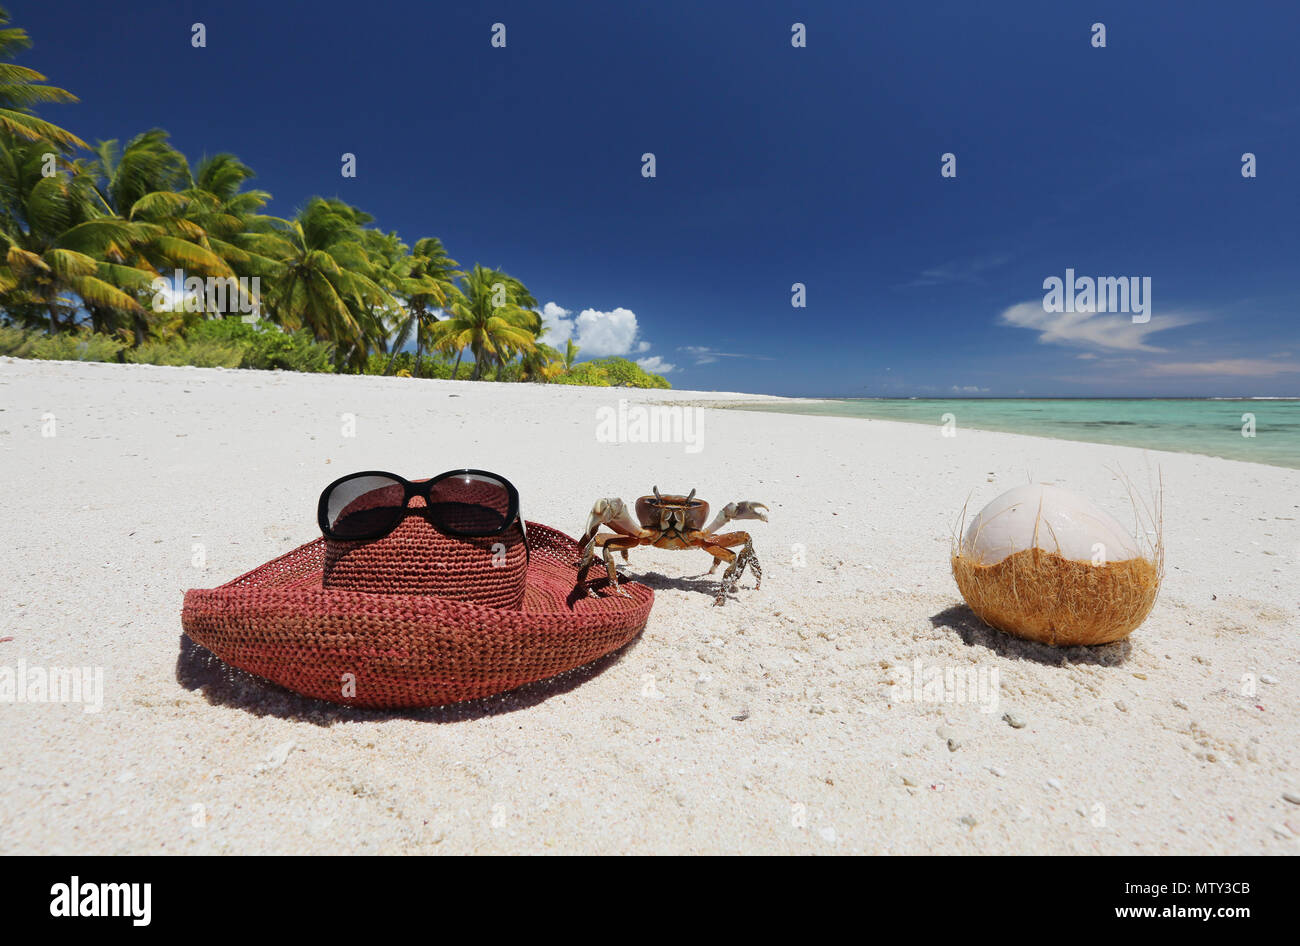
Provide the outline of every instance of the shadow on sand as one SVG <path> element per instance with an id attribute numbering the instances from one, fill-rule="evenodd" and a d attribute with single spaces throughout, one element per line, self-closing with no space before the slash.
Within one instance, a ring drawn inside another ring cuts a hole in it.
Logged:
<path id="1" fill-rule="evenodd" d="M 228 665 L 213 653 L 182 634 L 176 668 L 176 680 L 185 689 L 200 692 L 210 704 L 241 709 L 259 716 L 270 716 L 328 726 L 341 722 L 405 719 L 434 723 L 454 723 L 500 715 L 532 707 L 554 696 L 571 691 L 615 664 L 639 642 L 639 636 L 620 649 L 579 668 L 494 696 L 431 708 L 387 710 L 351 707 L 300 695 L 255 675 Z"/>
<path id="2" fill-rule="evenodd" d="M 984 623 L 964 603 L 950 607 L 930 617 L 931 626 L 954 630 L 967 646 L 983 647 L 1007 659 L 1032 661 L 1043 665 L 1060 666 L 1071 664 L 1088 664 L 1102 666 L 1115 666 L 1123 664 L 1130 656 L 1132 648 L 1128 638 L 1109 644 L 1087 647 L 1083 646 L 1057 647 L 1018 638 L 995 629 Z"/>
<path id="3" fill-rule="evenodd" d="M 719 591 L 722 569 L 711 575 L 706 572 L 695 576 L 671 577 L 651 572 L 636 575 L 628 579 L 647 586 L 656 591 L 671 590 L 693 593 L 706 597 L 711 603 Z M 747 572 L 742 578 L 736 592 L 727 596 L 727 602 L 740 600 L 755 590 L 751 576 Z"/>

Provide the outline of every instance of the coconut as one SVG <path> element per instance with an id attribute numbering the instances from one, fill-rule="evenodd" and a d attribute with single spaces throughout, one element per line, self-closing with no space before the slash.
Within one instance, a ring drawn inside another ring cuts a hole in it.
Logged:
<path id="1" fill-rule="evenodd" d="M 1158 535 L 1158 512 L 1151 517 L 1158 537 L 1148 550 L 1112 516 L 1090 500 L 1060 487 L 1039 484 L 1016 487 L 993 500 L 978 514 L 952 552 L 952 569 L 960 592 L 974 613 L 989 625 L 1013 635 L 1057 646 L 1104 644 L 1124 638 L 1144 621 L 1154 605 L 1162 577 L 1163 548 Z"/>

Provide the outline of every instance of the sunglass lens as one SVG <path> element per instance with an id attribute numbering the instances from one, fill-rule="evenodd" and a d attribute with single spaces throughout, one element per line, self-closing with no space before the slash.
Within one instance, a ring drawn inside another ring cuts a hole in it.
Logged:
<path id="1" fill-rule="evenodd" d="M 452 475 L 434 484 L 430 491 L 430 517 L 445 530 L 468 536 L 481 536 L 498 534 L 508 525 L 512 515 L 510 489 L 503 481 L 490 475 L 465 473 Z"/>
<path id="2" fill-rule="evenodd" d="M 387 477 L 377 476 L 363 476 L 347 480 L 334 487 L 328 499 L 327 516 L 331 529 L 338 538 L 364 538 L 376 536 L 389 530 L 404 512 L 405 488 L 401 483 Z"/>

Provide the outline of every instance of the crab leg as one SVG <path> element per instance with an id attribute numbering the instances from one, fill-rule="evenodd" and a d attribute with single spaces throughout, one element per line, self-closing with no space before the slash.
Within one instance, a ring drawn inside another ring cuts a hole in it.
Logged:
<path id="1" fill-rule="evenodd" d="M 620 587 L 617 570 L 612 554 L 613 550 L 621 550 L 626 561 L 627 550 L 639 544 L 639 538 L 627 536 L 602 535 L 595 538 L 595 545 L 600 547 L 612 591 L 624 597 L 632 597 L 630 593 Z M 588 593 L 589 597 L 598 597 L 594 589 L 589 586 Z"/>
<path id="2" fill-rule="evenodd" d="M 761 588 L 762 570 L 755 553 L 750 535 L 745 532 L 735 532 L 717 536 L 712 536 L 702 548 L 714 556 L 714 566 L 709 570 L 712 575 L 719 561 L 725 560 L 731 563 L 721 578 L 718 594 L 714 602 L 715 606 L 725 604 L 725 596 L 736 591 L 738 582 L 746 567 L 751 568 L 755 576 L 755 589 Z M 743 545 L 739 553 L 732 552 L 729 546 Z"/>

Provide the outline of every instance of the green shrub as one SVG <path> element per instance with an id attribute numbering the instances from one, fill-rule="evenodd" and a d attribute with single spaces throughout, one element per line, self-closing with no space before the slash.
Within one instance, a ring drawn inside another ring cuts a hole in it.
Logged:
<path id="1" fill-rule="evenodd" d="M 0 356 L 15 355 L 28 342 L 28 333 L 17 326 L 0 325 Z"/>
<path id="2" fill-rule="evenodd" d="M 398 376 L 404 371 L 412 377 L 450 379 L 453 365 L 445 356 L 437 352 L 425 352 L 421 361 L 420 368 L 417 374 L 415 354 L 410 351 L 402 351 L 394 358 L 392 354 L 375 352 L 369 355 L 366 364 L 359 373 L 367 375 L 383 375 L 392 361 L 391 376 Z M 462 379 L 467 373 L 462 365 Z"/>
<path id="3" fill-rule="evenodd" d="M 647 372 L 634 362 L 624 358 L 614 357 L 596 360 L 606 371 L 612 385 L 628 387 L 666 389 L 670 387 L 669 382 L 661 376 Z"/>
<path id="4" fill-rule="evenodd" d="M 664 377 L 647 372 L 638 365 L 628 359 L 617 357 L 612 357 L 578 363 L 565 374 L 556 379 L 557 383 L 600 386 L 614 386 L 665 389 L 672 387 Z"/>
<path id="5" fill-rule="evenodd" d="M 420 376 L 426 378 L 450 379 L 452 375 L 453 364 L 442 358 L 432 360 L 426 357 L 421 366 Z"/>
<path id="6" fill-rule="evenodd" d="M 12 353 L 16 356 L 44 360 L 60 360 L 98 362 L 116 361 L 119 352 L 126 347 L 124 343 L 111 336 L 84 331 L 76 331 L 49 336 L 32 334 Z"/>
<path id="7" fill-rule="evenodd" d="M 268 323 L 245 323 L 239 317 L 202 320 L 190 330 L 187 337 L 191 344 L 206 342 L 236 344 L 242 347 L 243 355 L 239 367 L 268 370 L 287 370 L 320 373 L 333 372 L 333 345 L 315 342 L 310 332 L 287 333 Z"/>
<path id="8" fill-rule="evenodd" d="M 288 339 L 288 345 L 278 352 L 267 367 L 314 373 L 329 373 L 334 371 L 334 348 L 332 344 L 316 342 L 309 332 L 299 332 L 292 335 L 281 336 Z"/>
<path id="9" fill-rule="evenodd" d="M 146 341 L 138 347 L 127 352 L 126 358 L 129 363 L 160 365 L 180 365 L 185 363 L 184 358 L 185 350 L 182 343 L 154 341 Z"/>
<path id="10" fill-rule="evenodd" d="M 368 355 L 366 366 L 359 372 L 368 375 L 385 375 L 391 361 L 393 370 L 387 373 L 394 375 L 403 370 L 413 374 L 414 366 L 414 356 L 408 352 L 401 352 L 394 358 L 391 353 L 379 352 L 373 352 Z"/>
<path id="11" fill-rule="evenodd" d="M 556 379 L 557 383 L 573 385 L 596 386 L 608 387 L 611 383 L 607 372 L 599 365 L 593 362 L 582 362 L 575 365 L 566 373 Z"/>
<path id="12" fill-rule="evenodd" d="M 225 343 L 214 341 L 198 340 L 188 343 L 189 364 L 198 367 L 212 367 L 237 368 L 241 366 L 247 352 L 246 346 L 236 343 Z"/>
<path id="13" fill-rule="evenodd" d="M 241 318 L 202 318 L 187 329 L 187 338 L 193 341 L 203 340 L 207 341 L 240 342 L 252 345 L 259 330 L 257 325 L 243 322 Z"/>
<path id="14" fill-rule="evenodd" d="M 247 352 L 247 347 L 241 343 L 199 339 L 193 342 L 178 338 L 166 341 L 149 341 L 127 353 L 127 360 L 133 363 L 158 365 L 236 368 L 240 366 Z"/>

